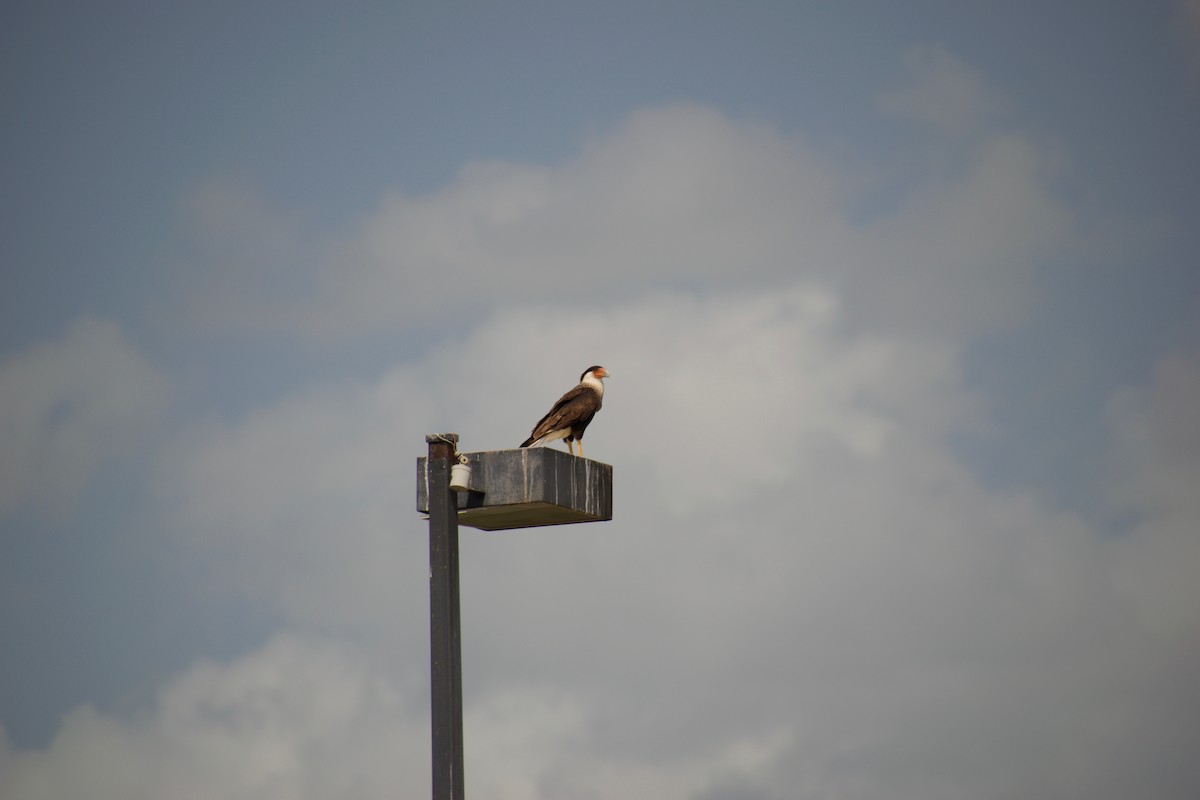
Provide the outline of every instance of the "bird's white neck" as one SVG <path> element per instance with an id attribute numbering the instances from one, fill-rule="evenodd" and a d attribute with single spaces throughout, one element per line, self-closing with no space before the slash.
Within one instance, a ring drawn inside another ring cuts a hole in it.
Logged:
<path id="1" fill-rule="evenodd" d="M 594 390 L 602 397 L 604 393 L 604 387 L 601 379 L 597 378 L 594 374 L 588 373 L 583 377 L 582 384 L 588 386 Z"/>

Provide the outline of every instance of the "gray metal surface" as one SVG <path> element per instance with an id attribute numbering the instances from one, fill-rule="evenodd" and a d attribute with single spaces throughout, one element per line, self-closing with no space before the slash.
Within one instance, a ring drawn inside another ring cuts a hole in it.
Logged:
<path id="1" fill-rule="evenodd" d="M 455 494 L 459 524 L 486 530 L 498 530 L 549 525 L 612 520 L 612 466 L 547 447 L 526 448 L 465 453 L 472 468 L 471 491 Z M 429 476 L 425 458 L 419 458 L 417 468 L 417 511 L 427 513 L 429 509 Z"/>
<path id="2" fill-rule="evenodd" d="M 458 522 L 452 494 L 449 488 L 449 471 L 452 464 L 457 436 L 453 434 L 432 434 L 426 437 L 428 445 L 429 484 L 433 488 L 429 513 L 431 678 L 432 800 L 464 800 L 463 776 L 464 772 L 462 705 L 462 689 Z"/>

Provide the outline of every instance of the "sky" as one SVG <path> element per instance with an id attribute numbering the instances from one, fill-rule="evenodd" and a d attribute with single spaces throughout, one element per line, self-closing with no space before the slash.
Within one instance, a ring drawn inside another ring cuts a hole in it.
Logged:
<path id="1" fill-rule="evenodd" d="M 623 797 L 713 800 L 1194 798 L 1200 786 L 1200 413 L 1200 3 L 1095 1 L 514 3 L 212 2 L 202 4 L 41 2 L 0 9 L 0 552 L 0 797 L 43 798 L 384 798 L 429 794 L 428 532 L 415 507 L 415 466 L 429 432 L 458 432 L 464 452 L 514 447 L 587 365 L 612 372 L 586 454 L 614 467 L 614 518 L 610 522 L 461 535 L 466 792 L 502 800 Z"/>

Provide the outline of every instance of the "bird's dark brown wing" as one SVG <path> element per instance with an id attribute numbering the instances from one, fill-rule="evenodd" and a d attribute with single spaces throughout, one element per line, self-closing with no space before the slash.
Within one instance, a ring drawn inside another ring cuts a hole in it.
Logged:
<path id="1" fill-rule="evenodd" d="M 531 438 L 535 440 L 551 432 L 562 428 L 594 415 L 599 406 L 600 399 L 595 390 L 583 385 L 578 385 L 562 396 L 553 407 L 537 424 L 532 431 Z"/>

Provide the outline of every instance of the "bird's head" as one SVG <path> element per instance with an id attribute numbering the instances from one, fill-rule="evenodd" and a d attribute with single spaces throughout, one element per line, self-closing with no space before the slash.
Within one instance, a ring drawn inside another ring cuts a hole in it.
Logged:
<path id="1" fill-rule="evenodd" d="M 602 380 L 609 377 L 609 372 L 603 367 L 598 365 L 590 367 L 581 375 L 580 382 L 583 382 L 590 376 L 597 380 Z"/>

